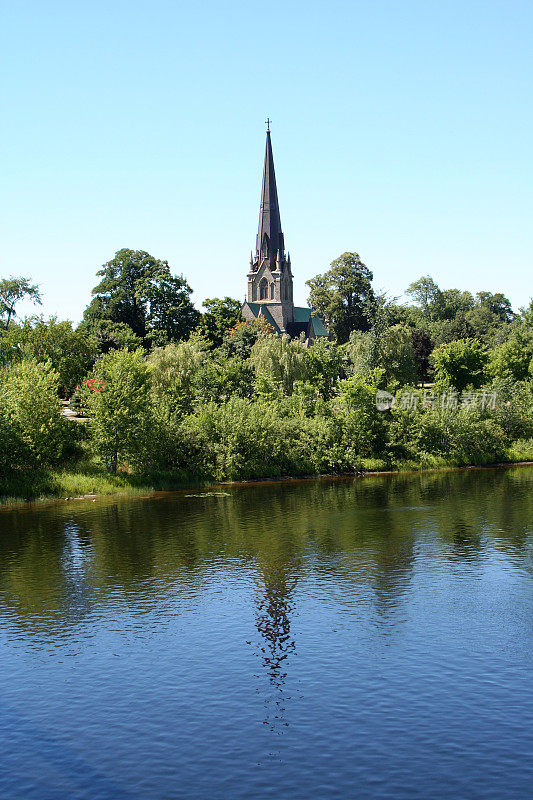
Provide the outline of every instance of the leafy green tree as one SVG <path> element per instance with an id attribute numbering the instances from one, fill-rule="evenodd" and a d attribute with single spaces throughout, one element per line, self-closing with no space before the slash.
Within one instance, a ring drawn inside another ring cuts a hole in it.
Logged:
<path id="1" fill-rule="evenodd" d="M 16 307 L 19 302 L 24 299 L 29 299 L 37 304 L 41 304 L 41 294 L 37 285 L 31 284 L 30 279 L 22 277 L 12 277 L 0 279 L 0 320 L 2 320 L 4 326 L 7 330 L 12 319 L 16 314 Z"/>
<path id="2" fill-rule="evenodd" d="M 466 316 L 466 321 L 469 328 L 471 337 L 479 340 L 489 347 L 494 343 L 502 329 L 510 325 L 504 321 L 487 306 L 476 303 Z"/>
<path id="3" fill-rule="evenodd" d="M 291 395 L 296 381 L 305 379 L 307 371 L 307 350 L 305 344 L 302 340 L 291 340 L 288 335 L 276 336 L 270 336 L 266 335 L 259 338 L 253 347 L 251 353 L 251 361 L 256 371 L 258 393 L 262 396 L 286 396 Z"/>
<path id="4" fill-rule="evenodd" d="M 353 373 L 356 377 L 368 381 L 372 381 L 377 369 L 381 371 L 386 385 L 396 382 L 402 385 L 414 383 L 416 376 L 416 364 L 410 329 L 402 325 L 395 325 L 384 329 L 380 332 L 376 329 L 366 332 L 353 331 L 350 336 L 350 340 L 346 346 L 348 355 L 353 367 Z"/>
<path id="5" fill-rule="evenodd" d="M 0 382 L 0 468 L 34 468 L 53 464 L 60 458 L 66 438 L 66 421 L 61 415 L 61 403 L 58 396 L 59 376 L 49 362 L 41 363 L 34 359 L 25 359 L 2 370 Z"/>
<path id="6" fill-rule="evenodd" d="M 88 405 L 90 417 L 91 442 L 95 452 L 111 471 L 115 472 L 121 462 L 125 461 L 135 464 L 144 461 L 150 440 L 150 382 L 148 369 L 142 349 L 132 352 L 123 350 L 111 352 L 101 357 L 96 363 L 92 376 L 92 387 L 88 391 Z"/>
<path id="7" fill-rule="evenodd" d="M 416 380 L 416 363 L 411 331 L 404 325 L 394 325 L 387 329 L 382 336 L 379 344 L 381 361 L 380 367 L 385 370 L 385 376 L 388 383 L 396 382 L 402 385 L 412 385 Z"/>
<path id="8" fill-rule="evenodd" d="M 508 323 L 512 321 L 514 317 L 514 313 L 509 299 L 503 293 L 478 292 L 476 296 L 476 306 L 488 309 L 493 314 L 502 322 Z"/>
<path id="9" fill-rule="evenodd" d="M 430 356 L 433 349 L 433 343 L 428 332 L 422 329 L 416 329 L 411 332 L 411 337 L 416 368 L 417 378 L 423 383 L 428 380 L 428 376 L 430 364 Z"/>
<path id="10" fill-rule="evenodd" d="M 343 448 L 347 455 L 347 463 L 352 469 L 360 467 L 360 458 L 379 455 L 385 446 L 386 436 L 386 425 L 384 415 L 376 409 L 376 387 L 352 375 L 352 377 L 340 382 L 340 397 L 335 403 L 335 410 L 342 424 L 340 433 Z"/>
<path id="11" fill-rule="evenodd" d="M 249 359 L 252 349 L 258 339 L 264 336 L 275 335 L 274 328 L 261 317 L 257 319 L 247 320 L 243 320 L 239 322 L 225 334 L 222 347 L 222 351 L 226 357 L 231 358 Z"/>
<path id="12" fill-rule="evenodd" d="M 481 348 L 478 342 L 474 340 L 459 340 L 441 345 L 434 350 L 432 355 L 435 371 L 435 380 L 438 385 L 454 389 L 459 392 L 463 391 L 469 386 L 479 388 L 483 383 L 488 356 Z"/>
<path id="13" fill-rule="evenodd" d="M 126 349 L 133 352 L 143 345 L 143 340 L 133 332 L 130 326 L 125 323 L 115 322 L 105 319 L 86 319 L 78 326 L 78 330 L 95 341 L 100 354 L 104 354 L 114 350 Z"/>
<path id="14" fill-rule="evenodd" d="M 427 275 L 411 283 L 405 293 L 410 296 L 419 306 L 428 317 L 431 317 L 431 311 L 437 304 L 441 294 L 441 290 L 431 276 Z"/>
<path id="15" fill-rule="evenodd" d="M 307 281 L 306 285 L 310 288 L 309 304 L 329 325 L 339 343 L 346 343 L 352 330 L 367 330 L 370 326 L 369 320 L 375 298 L 371 283 L 373 275 L 369 268 L 361 261 L 359 255 L 354 252 L 346 252 L 332 262 L 329 271 Z"/>
<path id="16" fill-rule="evenodd" d="M 184 342 L 172 343 L 163 348 L 156 348 L 151 354 L 148 360 L 148 368 L 150 373 L 153 394 L 156 403 L 168 408 L 169 413 L 177 412 L 188 413 L 192 411 L 195 394 L 196 376 L 208 357 L 207 351 L 209 346 L 208 342 L 201 337 L 195 336 Z"/>
<path id="17" fill-rule="evenodd" d="M 241 309 L 241 302 L 230 297 L 226 297 L 222 299 L 218 298 L 204 300 L 203 306 L 206 310 L 202 319 L 202 329 L 204 334 L 215 347 L 220 346 L 223 342 L 225 335 L 237 325 L 242 320 Z"/>
<path id="18" fill-rule="evenodd" d="M 41 317 L 25 318 L 23 325 L 11 325 L 0 338 L 0 350 L 4 357 L 4 363 L 25 358 L 33 358 L 40 362 L 49 362 L 59 375 L 60 395 L 68 396 L 91 368 L 97 356 L 97 345 L 95 339 L 83 330 L 74 329 L 70 321 L 58 321 L 57 316 L 46 320 Z"/>
<path id="19" fill-rule="evenodd" d="M 307 352 L 307 359 L 306 376 L 309 383 L 316 388 L 320 397 L 325 400 L 329 400 L 336 393 L 338 382 L 344 366 L 344 355 L 341 348 L 333 342 L 327 341 L 324 336 L 314 342 Z"/>
<path id="20" fill-rule="evenodd" d="M 225 402 L 231 397 L 251 398 L 253 394 L 255 373 L 249 359 L 244 360 L 240 358 L 227 358 L 219 351 L 210 353 L 196 372 L 193 380 L 192 389 L 194 396 L 194 404 L 197 409 L 204 403 L 212 401 L 218 403 Z"/>
<path id="21" fill-rule="evenodd" d="M 514 331 L 508 340 L 497 347 L 490 354 L 490 359 L 487 371 L 494 379 L 510 379 L 514 381 L 522 381 L 529 377 L 529 370 L 533 357 L 533 331 L 529 331 L 524 325 Z"/>
<path id="22" fill-rule="evenodd" d="M 200 320 L 200 314 L 194 307 L 190 298 L 192 290 L 183 276 L 176 277 L 171 274 L 168 262 L 156 259 L 146 252 L 122 249 L 97 273 L 101 280 L 92 293 L 94 297 L 84 314 L 84 319 L 89 323 L 102 320 L 126 324 L 145 343 L 164 344 L 168 341 L 184 339 L 195 329 Z"/>
<path id="23" fill-rule="evenodd" d="M 441 290 L 432 308 L 434 317 L 438 319 L 447 320 L 455 320 L 459 314 L 465 316 L 474 306 L 474 300 L 471 292 L 453 289 Z"/>

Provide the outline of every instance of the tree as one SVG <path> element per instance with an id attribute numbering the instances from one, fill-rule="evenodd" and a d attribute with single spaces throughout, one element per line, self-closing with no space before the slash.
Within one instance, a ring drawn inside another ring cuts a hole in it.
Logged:
<path id="1" fill-rule="evenodd" d="M 436 319 L 445 320 L 455 320 L 458 316 L 467 314 L 474 306 L 474 299 L 470 292 L 452 288 L 440 292 L 433 306 L 433 314 Z"/>
<path id="2" fill-rule="evenodd" d="M 183 276 L 175 277 L 171 273 L 167 262 L 156 259 L 146 252 L 122 249 L 96 273 L 103 279 L 91 292 L 94 296 L 83 317 L 88 323 L 104 320 L 128 325 L 144 343 L 163 345 L 170 341 L 187 338 L 200 321 L 200 315 L 190 300 L 191 289 Z"/>
<path id="3" fill-rule="evenodd" d="M 428 376 L 430 362 L 429 358 L 433 349 L 433 343 L 429 334 L 422 329 L 416 329 L 411 332 L 411 336 L 418 380 L 423 383 L 427 380 Z"/>
<path id="4" fill-rule="evenodd" d="M 69 395 L 92 367 L 97 355 L 97 345 L 95 339 L 84 330 L 74 329 L 70 321 L 58 321 L 56 316 L 46 320 L 41 317 L 26 318 L 22 325 L 12 325 L 0 338 L 0 347 L 1 357 L 5 363 L 9 361 L 17 361 L 23 358 L 33 358 L 42 363 L 49 362 L 58 373 L 60 393 L 64 396 Z"/>
<path id="5" fill-rule="evenodd" d="M 406 294 L 413 298 L 419 305 L 425 314 L 431 317 L 431 307 L 435 305 L 441 293 L 441 291 L 431 276 L 427 275 L 422 277 L 416 281 L 412 282 L 406 290 Z"/>
<path id="6" fill-rule="evenodd" d="M 134 333 L 130 326 L 124 323 L 111 321 L 106 319 L 92 319 L 89 321 L 85 320 L 79 325 L 77 330 L 89 337 L 95 340 L 100 354 L 105 354 L 113 350 L 117 350 L 126 349 L 130 351 L 135 351 L 144 344 L 142 339 Z"/>
<path id="7" fill-rule="evenodd" d="M 31 300 L 37 304 L 41 304 L 41 295 L 38 286 L 30 283 L 30 279 L 21 277 L 13 277 L 0 280 L 0 317 L 1 317 L 6 329 L 8 329 L 12 318 L 16 315 L 16 306 L 22 299 L 26 298 Z"/>
<path id="8" fill-rule="evenodd" d="M 122 459 L 136 463 L 146 454 L 146 444 L 149 439 L 150 405 L 150 386 L 149 375 L 143 351 L 140 349 L 134 352 L 124 350 L 111 352 L 98 360 L 93 371 L 93 380 L 88 382 L 87 400 L 90 416 L 90 429 L 93 450 L 114 473 Z"/>
<path id="9" fill-rule="evenodd" d="M 466 339 L 468 340 L 457 340 L 440 346 L 433 351 L 432 357 L 435 369 L 435 382 L 443 387 L 452 388 L 460 393 L 470 385 L 477 389 L 482 385 L 484 378 L 484 371 L 488 358 L 487 353 L 482 350 L 478 342 Z"/>
<path id="10" fill-rule="evenodd" d="M 491 376 L 497 379 L 507 378 L 517 382 L 528 378 L 530 366 L 533 358 L 533 331 L 528 331 L 524 325 L 515 330 L 508 340 L 497 347 L 491 352 L 488 371 Z"/>
<path id="11" fill-rule="evenodd" d="M 148 360 L 148 366 L 151 378 L 152 390 L 156 403 L 167 408 L 169 414 L 178 411 L 189 414 L 192 410 L 194 395 L 195 378 L 207 358 L 208 343 L 197 336 L 193 336 L 188 341 L 168 344 L 165 348 L 156 348 L 151 354 Z"/>
<path id="12" fill-rule="evenodd" d="M 257 376 L 257 385 L 259 394 L 265 396 L 273 393 L 287 396 L 292 394 L 294 382 L 305 379 L 307 363 L 306 355 L 307 350 L 303 341 L 297 339 L 291 340 L 288 335 L 276 336 L 265 335 L 260 337 L 252 348 L 251 361 L 255 368 Z"/>
<path id="13" fill-rule="evenodd" d="M 239 322 L 225 334 L 222 347 L 223 354 L 229 358 L 249 359 L 252 348 L 256 341 L 263 336 L 271 335 L 275 335 L 275 330 L 261 315 L 258 319 L 243 320 Z"/>
<path id="14" fill-rule="evenodd" d="M 410 330 L 404 325 L 394 325 L 381 330 L 373 329 L 367 332 L 353 331 L 346 347 L 348 355 L 353 366 L 353 373 L 358 378 L 371 382 L 375 379 L 376 370 L 380 370 L 386 385 L 396 381 L 402 385 L 414 383 L 416 376 L 416 368 L 413 344 Z"/>
<path id="15" fill-rule="evenodd" d="M 343 365 L 343 350 L 333 342 L 327 341 L 325 337 L 319 337 L 307 351 L 307 379 L 311 385 L 315 387 L 322 399 L 329 400 L 335 393 Z"/>
<path id="16" fill-rule="evenodd" d="M 501 322 L 507 323 L 512 321 L 514 315 L 510 301 L 503 293 L 478 292 L 476 296 L 476 305 L 487 309 L 499 318 Z"/>
<path id="17" fill-rule="evenodd" d="M 310 291 L 308 303 L 329 325 L 339 343 L 346 343 L 352 330 L 367 330 L 370 326 L 369 318 L 375 298 L 371 283 L 373 275 L 369 268 L 361 261 L 359 255 L 354 252 L 346 252 L 332 262 L 329 271 L 307 281 Z"/>
<path id="18" fill-rule="evenodd" d="M 59 376 L 49 362 L 40 363 L 35 359 L 26 359 L 3 370 L 0 385 L 0 466 L 11 468 L 35 468 L 52 464 L 58 460 L 62 452 L 65 439 L 66 420 L 61 416 L 61 403 L 58 396 Z"/>
<path id="19" fill-rule="evenodd" d="M 206 299 L 202 305 L 207 311 L 203 314 L 202 327 L 204 333 L 215 348 L 221 345 L 225 336 L 229 330 L 233 329 L 242 319 L 241 310 L 241 302 L 227 296 L 223 299 L 218 298 L 210 299 Z"/>

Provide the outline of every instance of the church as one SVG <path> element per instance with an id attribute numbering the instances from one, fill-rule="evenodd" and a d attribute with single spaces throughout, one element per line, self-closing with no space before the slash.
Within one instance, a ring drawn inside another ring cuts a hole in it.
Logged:
<path id="1" fill-rule="evenodd" d="M 252 319 L 261 317 L 273 327 L 276 332 L 298 338 L 303 333 L 307 340 L 312 341 L 318 337 L 328 337 L 328 331 L 321 319 L 307 307 L 295 307 L 293 300 L 293 278 L 291 268 L 290 254 L 285 255 L 284 235 L 282 231 L 270 132 L 269 126 L 267 132 L 258 229 L 255 254 L 251 254 L 248 276 L 247 298 L 242 307 L 242 314 L 245 319 Z"/>

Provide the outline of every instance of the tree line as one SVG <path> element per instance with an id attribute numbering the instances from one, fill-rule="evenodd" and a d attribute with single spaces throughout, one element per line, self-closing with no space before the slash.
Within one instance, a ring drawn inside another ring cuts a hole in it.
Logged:
<path id="1" fill-rule="evenodd" d="M 22 299 L 41 303 L 40 289 L 25 277 L 0 280 L 0 477 L 26 468 L 44 469 L 63 464 L 100 464 L 102 469 L 143 475 L 170 474 L 179 479 L 234 479 L 286 474 L 311 474 L 403 465 L 465 464 L 531 457 L 533 448 L 533 305 L 514 312 L 505 294 L 441 289 L 429 275 L 407 286 L 408 304 L 374 291 L 372 273 L 356 253 L 343 253 L 326 272 L 308 281 L 310 306 L 328 323 L 332 338 L 313 343 L 277 336 L 263 320 L 243 321 L 239 302 L 229 297 L 205 300 L 202 314 L 191 303 L 191 288 L 184 277 L 172 275 L 169 265 L 145 252 L 122 249 L 103 266 L 81 323 L 16 315 Z M 461 394 L 483 389 L 499 399 L 494 406 L 462 402 Z M 397 396 L 398 402 L 385 412 L 376 408 L 376 392 L 381 389 Z M 63 398 L 87 420 L 75 426 L 61 416 Z M 447 405 L 435 399 L 440 393 L 456 399 Z"/>

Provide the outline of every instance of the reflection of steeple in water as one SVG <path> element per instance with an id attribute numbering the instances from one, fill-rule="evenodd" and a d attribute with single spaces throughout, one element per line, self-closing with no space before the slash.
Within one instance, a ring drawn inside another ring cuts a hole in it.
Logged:
<path id="1" fill-rule="evenodd" d="M 286 700 L 290 698 L 285 693 L 285 682 L 287 675 L 288 658 L 295 652 L 295 642 L 291 634 L 291 621 L 290 616 L 294 609 L 293 593 L 298 580 L 290 574 L 279 564 L 273 571 L 262 570 L 263 585 L 258 587 L 256 598 L 256 627 L 262 639 L 258 653 L 275 695 L 268 697 L 265 704 L 267 712 L 264 724 L 268 724 L 273 731 L 280 725 L 288 725 L 284 718 Z"/>

